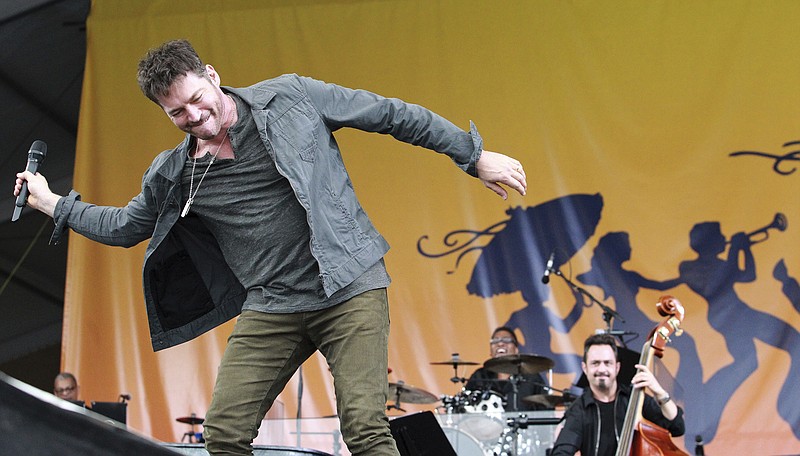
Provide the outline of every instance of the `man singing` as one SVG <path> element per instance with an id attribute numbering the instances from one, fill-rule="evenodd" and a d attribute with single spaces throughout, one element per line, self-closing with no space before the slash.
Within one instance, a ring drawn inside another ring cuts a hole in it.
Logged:
<path id="1" fill-rule="evenodd" d="M 295 75 L 285 75 L 244 88 L 223 87 L 216 68 L 203 63 L 189 42 L 176 39 L 151 50 L 138 64 L 139 87 L 186 136 L 179 145 L 158 155 L 144 175 L 140 192 L 124 207 L 96 206 L 82 202 L 75 191 L 64 197 L 52 193 L 42 175 L 19 172 L 14 193 L 18 196 L 23 182 L 28 181 L 28 205 L 55 218 L 54 242 L 67 227 L 89 238 L 105 244 L 129 247 L 149 238 L 143 269 L 145 298 L 154 349 L 158 350 L 182 343 L 240 314 L 222 359 L 210 407 L 204 425 L 206 447 L 211 455 L 249 455 L 261 421 L 297 368 L 318 349 L 325 357 L 332 373 L 343 437 L 352 455 L 398 455 L 386 417 L 389 316 L 386 288 L 390 281 L 383 259 L 389 248 L 358 202 L 333 133 L 345 127 L 391 135 L 398 140 L 446 154 L 457 166 L 505 199 L 508 187 L 524 195 L 528 184 L 520 161 L 484 149 L 476 128 L 464 131 L 424 107 Z"/>

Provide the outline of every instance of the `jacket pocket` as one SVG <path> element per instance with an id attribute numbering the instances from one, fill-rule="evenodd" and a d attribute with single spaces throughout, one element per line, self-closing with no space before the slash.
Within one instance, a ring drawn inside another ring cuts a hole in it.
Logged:
<path id="1" fill-rule="evenodd" d="M 310 106 L 305 106 L 303 102 L 299 102 L 288 110 L 277 120 L 273 126 L 277 136 L 287 145 L 297 152 L 302 160 L 313 164 L 318 148 L 317 136 L 315 132 L 316 127 L 321 125 L 321 120 L 316 112 Z"/>

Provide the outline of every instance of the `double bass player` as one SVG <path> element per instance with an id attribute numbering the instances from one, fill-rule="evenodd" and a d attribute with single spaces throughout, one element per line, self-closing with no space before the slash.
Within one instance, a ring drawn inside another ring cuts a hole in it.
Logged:
<path id="1" fill-rule="evenodd" d="M 667 430 L 674 437 L 683 435 L 685 431 L 682 409 L 676 405 L 668 393 L 659 383 L 645 365 L 636 365 L 638 371 L 632 379 L 632 385 L 624 385 L 617 382 L 620 365 L 618 360 L 616 342 L 613 336 L 606 334 L 595 334 L 585 340 L 582 367 L 590 386 L 566 412 L 564 426 L 557 438 L 551 456 L 573 455 L 578 451 L 584 456 L 614 456 L 631 395 L 632 387 L 646 388 L 654 397 L 645 396 L 642 412 L 643 417 Z"/>

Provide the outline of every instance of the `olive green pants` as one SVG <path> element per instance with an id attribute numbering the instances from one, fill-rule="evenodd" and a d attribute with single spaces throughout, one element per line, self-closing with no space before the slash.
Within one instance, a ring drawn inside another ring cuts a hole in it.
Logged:
<path id="1" fill-rule="evenodd" d="M 385 288 L 366 292 L 329 309 L 291 314 L 270 314 L 245 310 L 239 318 L 231 335 L 220 365 L 211 403 L 204 425 L 206 448 L 211 455 L 252 455 L 252 443 L 268 410 L 300 365 L 318 349 L 325 357 L 333 374 L 337 409 L 344 441 L 352 455 L 399 455 L 390 431 L 388 419 L 385 413 L 388 390 L 387 380 L 389 320 L 387 295 Z"/>

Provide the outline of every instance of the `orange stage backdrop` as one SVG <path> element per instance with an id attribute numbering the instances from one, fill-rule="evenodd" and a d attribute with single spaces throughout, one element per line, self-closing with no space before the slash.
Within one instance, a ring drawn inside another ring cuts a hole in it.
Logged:
<path id="1" fill-rule="evenodd" d="M 787 392 L 800 366 L 800 286 L 800 203 L 797 168 L 800 113 L 799 3 L 790 1 L 610 2 L 425 0 L 261 1 L 154 1 L 94 0 L 87 26 L 88 46 L 74 185 L 87 202 L 122 206 L 139 190 L 141 176 L 156 153 L 172 147 L 183 138 L 159 109 L 140 94 L 135 79 L 137 60 L 150 48 L 170 38 L 187 37 L 222 76 L 223 84 L 241 86 L 290 71 L 423 104 L 465 128 L 474 120 L 488 148 L 518 157 L 526 166 L 530 193 L 503 201 L 441 156 L 384 137 L 352 131 L 336 133 L 359 196 L 372 219 L 394 247 L 388 255 L 392 328 L 389 377 L 440 394 L 455 394 L 450 368 L 429 365 L 459 352 L 462 359 L 481 362 L 488 357 L 488 337 L 493 326 L 510 323 L 525 340 L 525 351 L 555 358 L 554 386 L 564 388 L 577 381 L 577 355 L 584 337 L 605 326 L 599 306 L 583 307 L 560 277 L 543 286 L 539 278 L 551 250 L 562 273 L 626 318 L 613 329 L 646 334 L 658 318 L 653 305 L 662 292 L 677 296 L 686 307 L 685 332 L 667 351 L 664 362 L 687 406 L 688 443 L 703 434 L 710 454 L 779 454 L 800 452 L 800 395 Z M 128 426 L 162 441 L 179 441 L 186 427 L 174 418 L 207 411 L 216 371 L 232 322 L 180 347 L 152 353 L 140 289 L 144 244 L 128 250 L 97 245 L 72 233 L 70 242 L 62 367 L 79 375 L 85 400 L 114 400 L 122 391 L 132 394 Z M 333 415 L 332 383 L 323 360 L 317 355 L 304 366 L 303 417 Z M 785 215 L 788 228 L 772 227 L 749 236 L 751 254 L 727 255 L 731 236 L 768 226 L 777 212 Z M 296 416 L 297 375 L 281 396 L 287 416 Z M 468 253 L 444 244 L 447 234 L 459 230 L 457 246 L 484 247 Z M 641 349 L 642 336 L 629 346 Z"/>

